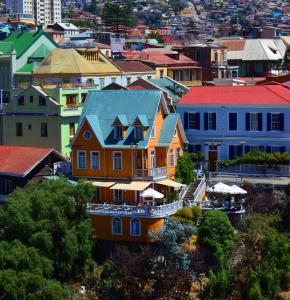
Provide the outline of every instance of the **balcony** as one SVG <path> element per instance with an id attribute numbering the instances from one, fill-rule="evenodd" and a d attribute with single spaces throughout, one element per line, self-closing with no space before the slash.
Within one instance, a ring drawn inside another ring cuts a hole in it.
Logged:
<path id="1" fill-rule="evenodd" d="M 154 218 L 158 218 L 167 217 L 176 213 L 177 210 L 183 208 L 183 200 L 179 201 L 176 201 L 172 203 L 163 205 L 150 207 L 142 206 L 121 205 L 107 204 L 93 204 L 91 203 L 87 204 L 87 208 L 90 215 L 97 216 L 109 216 L 132 217 L 139 217 Z"/>
<path id="2" fill-rule="evenodd" d="M 141 178 L 154 179 L 152 180 L 158 179 L 167 178 L 168 174 L 167 171 L 167 167 L 158 167 L 160 168 L 144 169 L 136 169 L 135 168 L 133 177 L 136 178 Z"/>

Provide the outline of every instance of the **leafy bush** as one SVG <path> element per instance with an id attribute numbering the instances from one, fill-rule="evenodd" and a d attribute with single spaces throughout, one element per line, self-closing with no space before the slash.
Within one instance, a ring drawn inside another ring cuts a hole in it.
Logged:
<path id="1" fill-rule="evenodd" d="M 217 162 L 217 166 L 223 168 L 231 166 L 233 166 L 241 164 L 257 164 L 278 165 L 282 164 L 289 165 L 290 163 L 290 155 L 286 152 L 282 153 L 278 152 L 273 153 L 269 153 L 262 151 L 252 151 L 246 153 L 231 160 L 218 160 Z"/>
<path id="2" fill-rule="evenodd" d="M 184 208 L 180 209 L 175 213 L 174 218 L 175 219 L 177 219 L 180 223 L 185 224 L 190 224 L 194 226 L 195 226 L 197 222 L 197 218 L 201 218 L 202 216 L 202 211 L 199 206 L 194 206 L 190 208 Z"/>
<path id="3" fill-rule="evenodd" d="M 189 154 L 191 158 L 192 161 L 195 162 L 199 162 L 204 160 L 205 158 L 205 156 L 203 152 L 199 151 L 195 152 Z"/>

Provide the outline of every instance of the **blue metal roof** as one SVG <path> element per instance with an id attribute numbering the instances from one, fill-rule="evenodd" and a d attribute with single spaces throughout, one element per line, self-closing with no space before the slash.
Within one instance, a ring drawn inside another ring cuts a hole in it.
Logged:
<path id="1" fill-rule="evenodd" d="M 147 147 L 155 117 L 162 96 L 162 92 L 158 90 L 103 90 L 98 91 L 89 91 L 80 119 L 80 124 L 86 119 L 103 147 L 112 148 L 128 148 L 137 145 L 142 148 Z M 122 140 L 116 139 L 114 137 L 114 126 L 113 124 L 117 117 L 126 124 L 126 134 Z M 147 127 L 147 130 L 143 140 L 136 140 L 134 137 L 134 125 L 137 117 L 143 125 Z"/>

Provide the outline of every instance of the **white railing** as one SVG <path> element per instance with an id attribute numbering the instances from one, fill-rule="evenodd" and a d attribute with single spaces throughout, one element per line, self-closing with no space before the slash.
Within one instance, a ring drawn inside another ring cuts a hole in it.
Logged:
<path id="1" fill-rule="evenodd" d="M 200 194 L 204 191 L 205 191 L 206 185 L 206 181 L 205 176 L 203 176 L 196 189 L 194 193 L 193 194 L 193 199 L 189 201 L 191 205 L 195 205 L 195 203 L 199 198 Z"/>
<path id="2" fill-rule="evenodd" d="M 179 193 L 179 200 L 183 200 L 184 196 L 185 196 L 187 191 L 189 187 L 190 186 L 185 186 L 187 185 L 183 186 L 180 192 Z"/>
<path id="3" fill-rule="evenodd" d="M 167 167 L 158 167 L 160 168 L 144 169 L 134 169 L 134 177 L 144 178 L 148 178 L 149 177 L 154 179 L 163 178 L 167 177 Z"/>
<path id="4" fill-rule="evenodd" d="M 235 202 L 227 205 L 219 204 L 215 204 L 210 202 L 212 201 L 195 201 L 195 205 L 198 205 L 203 211 L 212 210 L 218 210 L 222 211 L 227 214 L 241 214 L 245 213 L 244 201 L 240 202 Z"/>
<path id="5" fill-rule="evenodd" d="M 158 206 L 151 207 L 145 206 L 118 205 L 110 204 L 95 204 L 89 203 L 87 206 L 88 210 L 91 215 L 100 215 L 117 216 L 140 217 L 154 218 L 159 217 L 164 217 L 172 215 L 179 209 L 183 207 L 183 201 L 175 201 L 175 202 Z"/>

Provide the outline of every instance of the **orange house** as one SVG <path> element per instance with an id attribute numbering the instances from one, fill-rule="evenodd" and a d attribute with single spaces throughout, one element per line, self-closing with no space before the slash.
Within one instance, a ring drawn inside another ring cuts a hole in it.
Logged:
<path id="1" fill-rule="evenodd" d="M 176 210 L 183 206 L 179 196 L 185 189 L 184 185 L 174 181 L 175 169 L 178 158 L 182 153 L 186 139 L 179 115 L 169 112 L 162 92 L 157 90 L 104 90 L 100 91 L 89 92 L 82 113 L 78 130 L 72 144 L 72 157 L 73 175 L 91 181 L 96 188 L 95 203 L 88 204 L 95 233 L 98 238 L 107 240 L 140 241 L 147 242 L 151 240 L 148 233 L 162 227 L 164 218 L 174 214 Z M 142 192 L 151 187 L 165 196 L 160 199 L 142 197 Z"/>

